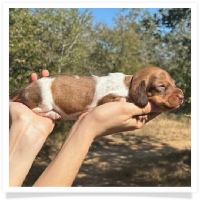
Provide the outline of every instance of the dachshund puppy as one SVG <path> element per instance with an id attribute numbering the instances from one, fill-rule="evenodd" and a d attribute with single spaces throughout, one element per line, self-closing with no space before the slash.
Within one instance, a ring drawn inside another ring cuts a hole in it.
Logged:
<path id="1" fill-rule="evenodd" d="M 165 111 L 178 108 L 184 102 L 184 96 L 182 90 L 176 87 L 175 83 L 171 76 L 163 69 L 156 67 L 149 67 L 138 71 L 133 75 L 127 75 L 120 73 L 111 73 L 106 76 L 99 77 L 94 75 L 90 76 L 64 75 L 59 75 L 44 77 L 10 94 L 10 101 L 17 101 L 26 105 L 36 113 L 42 116 L 48 117 L 54 120 L 61 118 L 67 120 L 71 120 L 75 119 L 84 112 L 89 111 L 102 104 L 115 101 L 119 101 L 122 96 L 126 98 L 128 102 L 131 102 L 142 108 L 146 106 L 149 101 L 160 107 Z"/>

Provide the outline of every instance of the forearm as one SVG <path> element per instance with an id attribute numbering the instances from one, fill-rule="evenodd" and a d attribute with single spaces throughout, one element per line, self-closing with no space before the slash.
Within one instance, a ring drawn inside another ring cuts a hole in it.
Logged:
<path id="1" fill-rule="evenodd" d="M 40 150 L 46 138 L 42 136 L 41 137 L 37 137 L 37 133 L 35 129 L 28 123 L 23 121 L 24 120 L 16 120 L 12 125 L 10 129 L 9 148 L 9 185 L 12 186 L 21 186 L 36 156 Z"/>
<path id="2" fill-rule="evenodd" d="M 71 186 L 88 151 L 90 146 L 94 139 L 100 137 L 114 133 L 124 131 L 128 131 L 137 129 L 142 127 L 146 123 L 145 119 L 141 120 L 138 120 L 137 117 L 132 117 L 135 115 L 139 115 L 151 112 L 151 106 L 150 104 L 143 110 L 130 103 L 118 102 L 113 102 L 112 104 L 108 103 L 97 107 L 84 117 L 80 118 L 76 122 L 70 132 L 68 137 L 63 146 L 58 154 L 44 171 L 35 183 L 34 186 Z"/>
<path id="3" fill-rule="evenodd" d="M 88 152 L 90 146 L 94 138 L 90 136 L 91 129 L 89 128 L 87 124 L 82 123 L 82 124 L 77 127 L 79 128 L 73 128 L 68 137 L 57 156 L 54 159 L 41 175 L 34 185 L 35 186 L 71 186 L 77 174 L 82 163 Z"/>

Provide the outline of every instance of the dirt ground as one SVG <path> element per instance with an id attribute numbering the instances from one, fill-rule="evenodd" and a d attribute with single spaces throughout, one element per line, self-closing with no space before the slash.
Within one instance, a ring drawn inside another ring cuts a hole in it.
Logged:
<path id="1" fill-rule="evenodd" d="M 83 186 L 99 187 L 102 186 L 133 186 L 137 187 L 152 186 L 191 186 L 191 153 L 190 130 L 190 120 L 186 119 L 182 120 L 176 120 L 165 117 L 157 118 L 144 127 L 140 130 L 132 132 L 120 133 L 105 137 L 95 141 L 92 145 L 73 184 L 74 187 Z M 31 186 L 54 157 L 63 143 L 48 140 L 38 155 L 23 185 L 24 186 Z"/>

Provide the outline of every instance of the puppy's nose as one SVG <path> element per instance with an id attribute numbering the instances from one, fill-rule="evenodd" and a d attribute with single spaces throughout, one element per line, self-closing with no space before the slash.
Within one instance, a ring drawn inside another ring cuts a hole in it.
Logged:
<path id="1" fill-rule="evenodd" d="M 184 99 L 184 96 L 180 94 L 177 95 L 177 96 L 179 100 L 180 103 L 183 103 Z"/>

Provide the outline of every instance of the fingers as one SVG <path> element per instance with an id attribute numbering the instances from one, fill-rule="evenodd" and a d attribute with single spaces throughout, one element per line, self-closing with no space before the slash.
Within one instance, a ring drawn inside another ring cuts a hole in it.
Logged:
<path id="1" fill-rule="evenodd" d="M 49 76 L 49 71 L 47 70 L 42 70 L 41 75 L 42 77 L 46 77 Z"/>
<path id="2" fill-rule="evenodd" d="M 32 73 L 29 78 L 29 83 L 31 83 L 37 80 L 38 78 L 38 77 L 36 73 Z M 49 76 L 49 71 L 47 70 L 42 70 L 41 75 L 42 77 L 46 77 Z"/>
<path id="3" fill-rule="evenodd" d="M 32 73 L 29 78 L 29 83 L 31 83 L 37 80 L 38 78 L 37 74 L 36 73 Z"/>
<path id="4" fill-rule="evenodd" d="M 132 103 L 127 103 L 123 105 L 125 106 L 124 107 L 125 111 L 129 112 L 132 116 L 145 115 L 151 112 L 152 112 L 152 107 L 151 103 L 148 103 L 147 106 L 146 106 L 143 108 L 141 108 Z"/>
<path id="5" fill-rule="evenodd" d="M 131 103 L 125 104 L 124 103 L 125 109 L 126 110 L 128 111 L 126 112 L 131 112 L 129 113 L 133 115 L 131 116 L 144 115 L 151 113 L 157 113 L 157 115 L 161 113 L 162 111 L 163 113 L 163 110 L 157 106 L 150 102 L 148 102 L 147 106 L 146 106 L 143 108 L 141 108 Z"/>

